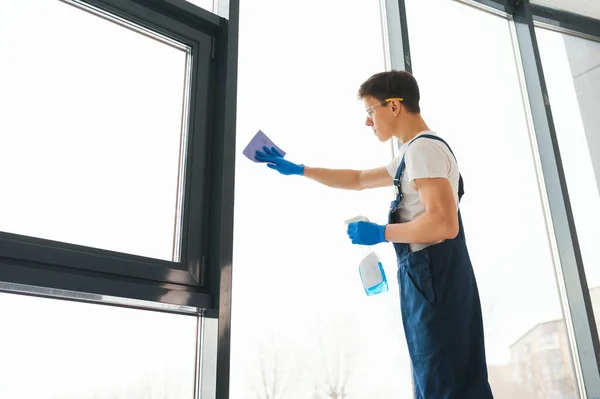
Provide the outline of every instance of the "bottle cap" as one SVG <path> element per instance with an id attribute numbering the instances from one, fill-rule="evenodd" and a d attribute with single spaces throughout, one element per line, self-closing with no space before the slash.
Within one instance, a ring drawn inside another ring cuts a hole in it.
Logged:
<path id="1" fill-rule="evenodd" d="M 367 217 L 360 215 L 355 217 L 354 217 L 345 221 L 345 223 L 346 225 L 352 223 L 360 221 L 369 222 L 369 220 Z"/>

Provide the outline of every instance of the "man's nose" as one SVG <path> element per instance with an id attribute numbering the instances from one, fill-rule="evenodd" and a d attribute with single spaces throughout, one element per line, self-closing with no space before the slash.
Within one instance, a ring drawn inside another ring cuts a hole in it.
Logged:
<path id="1" fill-rule="evenodd" d="M 371 118 L 367 117 L 365 123 L 366 126 L 373 126 L 373 122 Z"/>

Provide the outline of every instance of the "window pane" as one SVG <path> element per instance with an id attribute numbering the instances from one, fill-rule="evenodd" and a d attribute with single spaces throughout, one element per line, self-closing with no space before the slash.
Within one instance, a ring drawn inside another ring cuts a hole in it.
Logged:
<path id="1" fill-rule="evenodd" d="M 286 159 L 307 165 L 337 168 L 371 168 L 386 165 L 391 159 L 391 144 L 381 144 L 365 124 L 364 105 L 356 99 L 359 85 L 371 75 L 384 69 L 379 3 L 371 1 L 349 3 L 339 0 L 311 0 L 303 2 L 283 2 L 276 0 L 258 0 L 241 3 L 236 182 L 231 379 L 231 398 L 329 398 L 328 389 L 340 397 L 343 388 L 347 398 L 412 398 L 410 365 L 400 316 L 395 258 L 390 244 L 376 247 L 385 269 L 390 287 L 389 292 L 367 297 L 361 284 L 357 265 L 365 255 L 348 240 L 344 221 L 360 214 L 385 224 L 390 201 L 395 197 L 392 188 L 354 192 L 330 189 L 303 178 L 281 175 L 261 164 L 254 164 L 240 153 L 259 128 L 287 153 Z"/>
<path id="2" fill-rule="evenodd" d="M 213 10 L 213 0 L 186 0 L 186 1 L 191 3 L 208 11 L 212 12 Z"/>
<path id="3" fill-rule="evenodd" d="M 123 399 L 149 398 L 176 399 L 193 398 L 194 387 L 197 322 L 195 317 L 107 306 L 0 293 L 0 318 L 2 325 L 0 332 L 0 397 L 15 399 L 43 398 L 48 399 L 91 399 L 100 398 Z"/>
<path id="4" fill-rule="evenodd" d="M 600 229 L 600 117 L 598 111 L 600 107 L 600 43 L 543 29 L 536 29 L 549 96 L 562 159 L 580 247 L 597 324 L 600 320 L 600 256 L 597 246 Z"/>
<path id="5" fill-rule="evenodd" d="M 218 319 L 214 318 L 204 318 L 202 326 L 202 349 L 201 376 L 200 387 L 201 391 L 200 395 L 200 399 L 220 399 L 216 397 L 217 362 L 219 338 Z"/>
<path id="6" fill-rule="evenodd" d="M 465 181 L 465 193 L 461 207 L 469 249 L 478 282 L 483 310 L 490 381 L 496 399 L 569 398 L 577 397 L 571 359 L 554 271 L 554 265 L 546 227 L 512 41 L 509 22 L 505 19 L 453 1 L 406 0 L 414 73 L 420 84 L 423 115 L 430 127 L 448 140 L 456 155 Z M 431 26 L 436 26 L 442 34 L 432 34 Z"/>
<path id="7" fill-rule="evenodd" d="M 0 119 L 0 180 L 0 230 L 13 233 L 168 260 L 178 260 L 181 171 L 182 115 L 186 86 L 187 51 L 138 32 L 59 1 L 0 2 L 0 106 L 3 115 Z"/>

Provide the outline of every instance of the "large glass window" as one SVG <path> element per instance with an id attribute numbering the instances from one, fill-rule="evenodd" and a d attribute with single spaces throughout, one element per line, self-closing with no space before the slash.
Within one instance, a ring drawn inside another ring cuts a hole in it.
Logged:
<path id="1" fill-rule="evenodd" d="M 411 371 L 400 318 L 395 258 L 390 244 L 375 248 L 383 261 L 390 287 L 388 292 L 367 298 L 361 284 L 357 266 L 364 253 L 350 244 L 344 220 L 362 214 L 382 224 L 387 220 L 387 212 L 394 193 L 391 188 L 359 192 L 333 190 L 303 178 L 283 176 L 263 165 L 251 162 L 242 155 L 242 150 L 258 130 L 262 130 L 287 153 L 286 158 L 310 166 L 363 169 L 386 165 L 391 159 L 391 145 L 380 143 L 365 123 L 364 105 L 356 99 L 359 85 L 371 75 L 385 69 L 379 3 L 371 1 L 312 0 L 301 2 L 283 2 L 276 0 L 241 2 L 236 189 L 232 318 L 231 398 L 412 398 Z"/>
<path id="2" fill-rule="evenodd" d="M 430 128 L 448 140 L 456 155 L 465 181 L 465 194 L 461 206 L 467 240 L 479 287 L 483 309 L 490 380 L 496 399 L 572 398 L 577 396 L 555 275 L 554 262 L 549 243 L 530 137 L 511 34 L 510 22 L 506 19 L 454 1 L 406 0 L 414 75 L 420 83 L 423 115 Z"/>
<path id="3" fill-rule="evenodd" d="M 600 42 L 593 41 L 536 27 L 536 32 L 554 121 L 578 238 L 597 324 L 600 320 L 600 255 L 597 244 L 600 233 L 600 117 L 598 111 L 600 107 Z"/>
<path id="4" fill-rule="evenodd" d="M 151 32 L 103 14 L 99 15 L 63 1 L 0 2 L 0 171 L 0 188 L 0 231 L 167 260 L 179 261 L 182 203 L 182 183 L 186 172 L 183 167 L 186 142 L 189 48 Z"/>
<path id="5" fill-rule="evenodd" d="M 0 319 L 3 323 L 0 332 L 0 397 L 15 399 L 43 398 L 48 399 L 91 399 L 100 398 L 123 399 L 159 398 L 164 399 L 193 399 L 194 393 L 197 335 L 197 317 L 107 306 L 0 293 Z"/>

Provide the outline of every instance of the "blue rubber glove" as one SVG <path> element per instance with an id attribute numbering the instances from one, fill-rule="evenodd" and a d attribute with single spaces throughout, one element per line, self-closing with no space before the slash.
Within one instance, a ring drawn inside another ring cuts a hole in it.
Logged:
<path id="1" fill-rule="evenodd" d="M 284 159 L 282 155 L 273 147 L 271 148 L 263 147 L 264 152 L 257 151 L 255 157 L 258 161 L 267 163 L 268 167 L 275 170 L 284 175 L 304 175 L 304 165 L 295 164 L 289 161 Z"/>
<path id="2" fill-rule="evenodd" d="M 348 223 L 347 233 L 353 244 L 364 245 L 374 245 L 379 243 L 386 242 L 385 235 L 385 225 L 380 225 L 370 222 L 358 221 L 360 222 Z"/>

